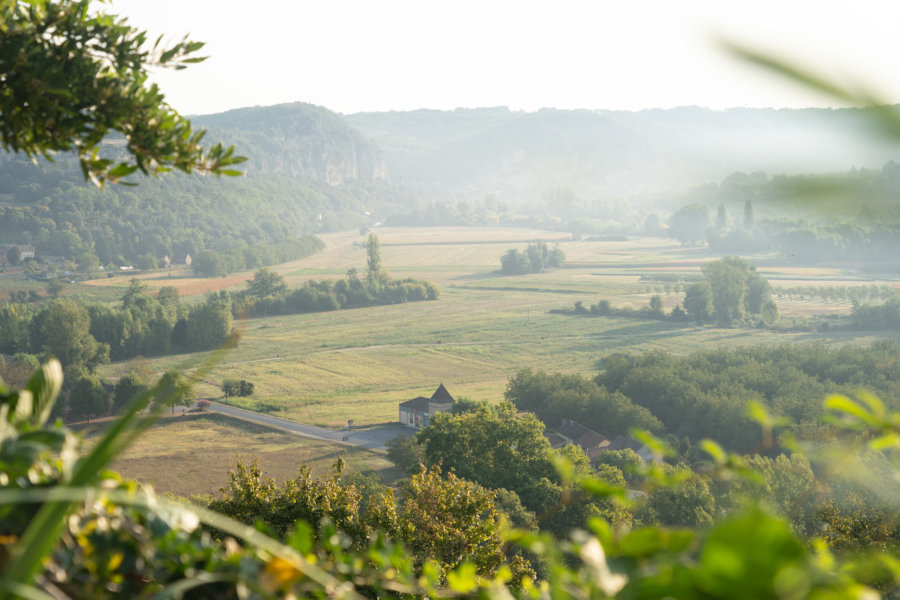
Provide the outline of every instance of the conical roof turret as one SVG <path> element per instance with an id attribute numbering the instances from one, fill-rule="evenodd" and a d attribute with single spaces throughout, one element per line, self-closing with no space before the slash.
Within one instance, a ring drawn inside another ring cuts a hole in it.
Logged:
<path id="1" fill-rule="evenodd" d="M 430 399 L 433 402 L 440 404 L 452 403 L 455 402 L 454 398 L 451 396 L 443 384 L 441 383 Z"/>

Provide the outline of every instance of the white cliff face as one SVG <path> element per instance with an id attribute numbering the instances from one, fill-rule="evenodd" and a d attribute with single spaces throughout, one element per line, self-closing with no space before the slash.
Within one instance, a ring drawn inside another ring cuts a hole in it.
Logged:
<path id="1" fill-rule="evenodd" d="M 350 126 L 338 115 L 321 107 L 300 103 L 241 109 L 195 119 L 196 125 L 209 128 L 211 138 L 222 139 L 239 147 L 250 159 L 245 165 L 248 173 L 268 174 L 278 173 L 334 187 L 353 182 L 387 181 L 387 174 L 384 158 L 376 145 Z"/>
<path id="2" fill-rule="evenodd" d="M 321 161 L 320 168 L 324 170 L 324 182 L 331 186 L 338 186 L 351 180 L 374 181 L 378 180 L 387 181 L 387 175 L 384 160 L 379 151 L 372 145 L 360 140 L 348 140 L 346 144 L 339 144 L 323 154 Z"/>

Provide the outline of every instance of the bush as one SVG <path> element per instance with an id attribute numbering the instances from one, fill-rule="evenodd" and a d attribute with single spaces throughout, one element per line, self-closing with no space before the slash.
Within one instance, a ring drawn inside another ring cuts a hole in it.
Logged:
<path id="1" fill-rule="evenodd" d="M 244 380 L 228 379 L 224 380 L 221 387 L 226 398 L 231 397 L 247 397 L 252 395 L 254 390 L 254 383 Z"/>

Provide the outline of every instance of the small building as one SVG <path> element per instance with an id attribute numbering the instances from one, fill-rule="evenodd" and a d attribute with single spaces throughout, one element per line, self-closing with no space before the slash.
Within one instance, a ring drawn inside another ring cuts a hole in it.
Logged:
<path id="1" fill-rule="evenodd" d="M 593 459 L 602 451 L 608 449 L 610 442 L 606 437 L 570 419 L 563 419 L 561 425 L 555 432 L 564 439 L 566 443 L 580 447 L 589 458 Z"/>
<path id="2" fill-rule="evenodd" d="M 430 417 L 437 413 L 450 411 L 455 401 L 441 382 L 437 389 L 430 398 L 420 396 L 399 404 L 399 417 L 400 423 L 412 428 L 419 429 L 430 425 Z"/>
<path id="3" fill-rule="evenodd" d="M 30 244 L 13 244 L 9 247 L 18 247 L 21 253 L 20 255 L 22 260 L 29 258 L 35 258 L 35 247 Z"/>
<path id="4" fill-rule="evenodd" d="M 18 248 L 20 253 L 19 255 L 20 263 L 26 259 L 31 258 L 35 258 L 35 250 L 33 245 L 27 244 L 8 244 L 0 246 L 0 264 L 8 264 L 9 262 L 7 257 L 7 253 L 14 248 Z"/>
<path id="5" fill-rule="evenodd" d="M 639 441 L 633 438 L 619 435 L 614 438 L 605 449 L 610 451 L 629 449 L 633 450 L 646 464 L 655 459 L 653 453 L 649 448 Z"/>
<path id="6" fill-rule="evenodd" d="M 560 449 L 564 447 L 569 443 L 567 439 L 555 432 L 549 428 L 545 428 L 543 432 L 544 437 L 548 440 L 552 449 L 556 450 Z"/>

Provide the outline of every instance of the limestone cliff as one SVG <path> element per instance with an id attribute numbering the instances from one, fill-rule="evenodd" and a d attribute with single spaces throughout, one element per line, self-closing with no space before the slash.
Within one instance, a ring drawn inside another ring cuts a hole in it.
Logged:
<path id="1" fill-rule="evenodd" d="M 191 118 L 195 126 L 208 129 L 210 138 L 236 145 L 242 154 L 251 157 L 246 164 L 248 174 L 268 174 L 279 173 L 307 181 L 337 186 L 352 182 L 362 183 L 388 180 L 383 156 L 376 145 L 350 126 L 338 115 L 324 108 L 304 103 L 292 103 L 265 107 L 242 108 L 223 113 Z"/>

